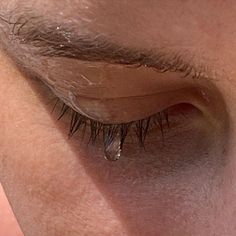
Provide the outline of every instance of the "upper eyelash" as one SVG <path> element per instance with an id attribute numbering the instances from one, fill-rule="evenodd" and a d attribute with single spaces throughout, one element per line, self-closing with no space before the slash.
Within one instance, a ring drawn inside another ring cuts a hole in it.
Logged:
<path id="1" fill-rule="evenodd" d="M 82 131 L 82 137 L 84 137 L 85 132 L 88 127 L 90 130 L 89 141 L 94 145 L 98 137 L 102 135 L 103 137 L 104 149 L 116 138 L 119 133 L 120 141 L 120 145 L 122 149 L 128 134 L 132 130 L 133 130 L 138 140 L 139 146 L 144 147 L 146 138 L 149 130 L 152 125 L 158 126 L 160 130 L 163 138 L 164 136 L 164 132 L 163 128 L 165 123 L 168 127 L 170 126 L 168 109 L 167 109 L 156 114 L 140 120 L 132 121 L 127 123 L 113 124 L 106 124 L 92 119 L 85 116 L 74 110 L 58 98 L 52 110 L 53 113 L 60 102 L 61 106 L 60 111 L 58 115 L 58 120 L 62 119 L 67 113 L 70 113 L 71 117 L 68 136 L 71 137 L 77 132 Z"/>

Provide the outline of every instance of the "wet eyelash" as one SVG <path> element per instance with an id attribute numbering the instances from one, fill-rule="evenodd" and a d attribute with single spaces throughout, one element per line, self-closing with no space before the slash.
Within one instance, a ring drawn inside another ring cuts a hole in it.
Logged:
<path id="1" fill-rule="evenodd" d="M 68 136 L 71 137 L 77 132 L 81 132 L 83 138 L 87 129 L 89 129 L 89 143 L 95 144 L 98 138 L 102 136 L 103 140 L 104 150 L 107 150 L 115 141 L 119 143 L 120 152 L 121 151 L 129 132 L 133 131 L 136 136 L 140 147 L 145 147 L 145 141 L 151 126 L 158 126 L 160 130 L 163 138 L 164 136 L 164 132 L 163 128 L 165 123 L 169 128 L 169 118 L 168 109 L 146 118 L 141 120 L 133 121 L 127 123 L 115 124 L 107 124 L 96 121 L 81 114 L 75 111 L 58 98 L 52 110 L 53 113 L 57 107 L 61 105 L 57 120 L 61 120 L 66 114 L 70 113 L 70 123 Z"/>

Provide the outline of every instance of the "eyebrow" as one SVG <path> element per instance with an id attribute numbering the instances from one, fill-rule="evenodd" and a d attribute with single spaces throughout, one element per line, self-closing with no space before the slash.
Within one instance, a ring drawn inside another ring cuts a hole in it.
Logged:
<path id="1" fill-rule="evenodd" d="M 18 42 L 22 45 L 26 45 L 38 50 L 33 52 L 40 56 L 69 58 L 82 61 L 97 62 L 104 62 L 112 64 L 116 64 L 139 67 L 142 66 L 148 67 L 162 73 L 167 72 L 178 72 L 182 73 L 184 77 L 190 76 L 194 78 L 205 77 L 209 77 L 205 65 L 197 66 L 189 60 L 186 59 L 181 52 L 171 52 L 165 49 L 159 49 L 158 53 L 151 49 L 139 49 L 128 47 L 123 45 L 119 45 L 101 35 L 96 35 L 89 33 L 81 33 L 81 34 L 69 25 L 61 25 L 55 22 L 45 21 L 43 17 L 36 17 L 32 16 L 26 18 L 21 16 L 17 21 L 11 22 L 0 16 L 1 19 L 8 23 L 11 27 L 12 40 Z"/>

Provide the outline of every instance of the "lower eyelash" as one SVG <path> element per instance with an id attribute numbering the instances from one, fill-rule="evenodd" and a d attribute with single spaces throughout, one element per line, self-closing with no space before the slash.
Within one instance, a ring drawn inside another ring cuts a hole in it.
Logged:
<path id="1" fill-rule="evenodd" d="M 76 132 L 82 132 L 82 138 L 83 138 L 87 129 L 89 128 L 89 143 L 95 144 L 97 139 L 101 136 L 103 137 L 104 152 L 106 152 L 111 146 L 116 149 L 118 153 L 116 158 L 109 158 L 105 157 L 110 160 L 118 160 L 121 152 L 126 139 L 130 131 L 133 130 L 138 140 L 139 147 L 145 148 L 145 141 L 151 127 L 157 126 L 160 130 L 163 138 L 164 136 L 164 132 L 163 128 L 165 123 L 169 128 L 169 118 L 168 109 L 146 118 L 140 120 L 132 121 L 127 123 L 113 124 L 107 124 L 94 120 L 83 115 L 75 111 L 58 98 L 53 108 L 52 112 L 54 112 L 55 108 L 60 105 L 61 106 L 60 111 L 58 115 L 58 120 L 61 120 L 66 114 L 70 113 L 70 124 L 68 137 L 72 137 Z M 115 147 L 113 143 L 117 142 L 119 147 Z"/>

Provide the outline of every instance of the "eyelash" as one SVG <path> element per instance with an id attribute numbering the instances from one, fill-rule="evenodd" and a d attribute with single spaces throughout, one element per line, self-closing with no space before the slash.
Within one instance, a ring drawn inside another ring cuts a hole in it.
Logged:
<path id="1" fill-rule="evenodd" d="M 70 139 L 76 132 L 82 131 L 82 140 L 88 127 L 90 128 L 89 143 L 95 144 L 98 138 L 102 135 L 103 137 L 103 143 L 105 151 L 115 140 L 118 136 L 119 139 L 119 143 L 121 151 L 122 151 L 125 141 L 130 131 L 133 130 L 135 134 L 138 141 L 138 145 L 143 148 L 145 148 L 145 141 L 151 127 L 159 127 L 163 139 L 164 137 L 164 126 L 170 127 L 168 109 L 167 109 L 156 114 L 140 120 L 132 121 L 127 123 L 113 124 L 106 124 L 92 119 L 85 116 L 74 110 L 58 98 L 57 99 L 52 110 L 52 114 L 61 103 L 61 107 L 58 116 L 58 120 L 61 120 L 66 114 L 70 113 L 70 123 L 68 135 Z"/>

